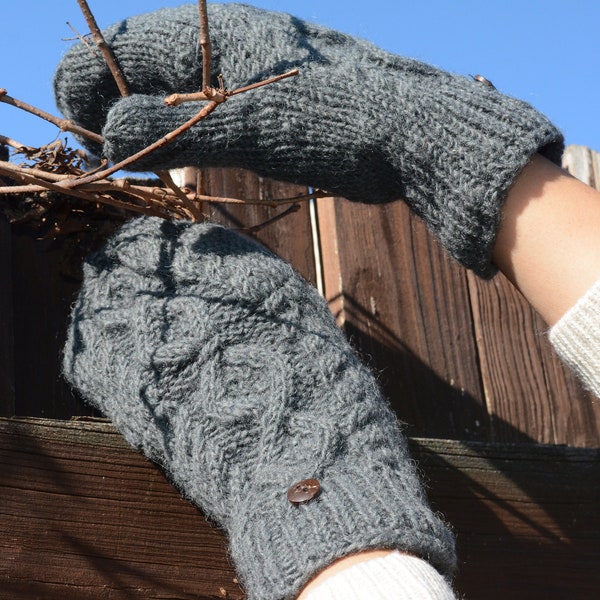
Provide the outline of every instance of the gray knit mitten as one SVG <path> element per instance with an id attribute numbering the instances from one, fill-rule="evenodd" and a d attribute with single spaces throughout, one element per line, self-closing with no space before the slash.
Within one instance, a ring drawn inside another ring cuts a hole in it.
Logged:
<path id="1" fill-rule="evenodd" d="M 483 276 L 493 273 L 489 258 L 499 220 L 500 207 L 512 182 L 534 153 L 540 152 L 558 164 L 564 141 L 553 125 L 528 104 L 508 97 L 477 81 L 449 74 L 418 62 L 387 53 L 367 42 L 286 15 L 242 5 L 209 5 L 213 56 L 212 73 L 222 73 L 230 90 L 299 66 L 301 75 L 266 88 L 236 96 L 217 109 L 211 116 L 168 147 L 137 163 L 137 170 L 164 169 L 190 165 L 244 167 L 273 178 L 319 187 L 350 199 L 373 202 L 402 198 L 420 215 L 454 257 Z M 70 50 L 59 65 L 55 78 L 56 102 L 65 116 L 106 136 L 105 153 L 112 161 L 123 159 L 163 136 L 200 110 L 197 103 L 168 108 L 162 101 L 168 93 L 197 91 L 201 81 L 201 55 L 198 42 L 198 14 L 194 4 L 131 18 L 105 31 L 135 95 L 117 102 L 118 92 L 105 65 L 81 43 Z"/>
<path id="2" fill-rule="evenodd" d="M 324 300 L 289 265 L 256 244 L 217 225 L 166 222 L 155 218 L 142 218 L 126 224 L 84 267 L 84 283 L 73 310 L 63 364 L 67 377 L 88 401 L 107 415 L 132 445 L 161 465 L 183 494 L 224 527 L 230 539 L 231 553 L 250 600 L 293 599 L 309 578 L 339 557 L 367 548 L 399 548 L 423 557 L 448 577 L 455 566 L 454 541 L 443 523 L 427 506 L 399 425 L 380 393 L 373 377 L 358 360 L 335 323 Z"/>

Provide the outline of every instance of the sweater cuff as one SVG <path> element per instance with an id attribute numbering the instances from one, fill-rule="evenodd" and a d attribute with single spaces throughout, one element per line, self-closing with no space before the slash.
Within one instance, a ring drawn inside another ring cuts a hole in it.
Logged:
<path id="1" fill-rule="evenodd" d="M 314 588 L 307 596 L 307 600 L 384 600 L 392 598 L 400 598 L 408 600 L 457 600 L 447 581 L 428 563 L 414 556 L 394 552 L 384 557 L 371 559 L 347 568 L 330 577 Z"/>
<path id="2" fill-rule="evenodd" d="M 549 333 L 549 339 L 560 358 L 578 375 L 584 386 L 600 399 L 600 280 L 598 280 L 578 301 L 551 329 Z"/>

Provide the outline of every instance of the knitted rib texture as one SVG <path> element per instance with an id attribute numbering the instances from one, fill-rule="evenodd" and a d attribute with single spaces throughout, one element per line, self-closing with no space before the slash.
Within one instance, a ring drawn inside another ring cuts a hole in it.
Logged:
<path id="1" fill-rule="evenodd" d="M 232 556 L 251 600 L 293 599 L 309 578 L 337 558 L 367 548 L 400 548 L 425 558 L 447 577 L 452 573 L 455 561 L 453 537 L 426 503 L 399 424 L 380 394 L 374 379 L 353 353 L 323 300 L 290 266 L 258 245 L 219 226 L 142 218 L 126 224 L 84 267 L 84 281 L 72 314 L 64 358 L 64 373 L 88 401 L 110 417 L 129 442 L 163 467 L 183 494 L 223 526 L 229 536 Z M 319 479 L 322 493 L 306 504 L 294 505 L 287 498 L 287 490 L 294 482 L 310 478 Z"/>
<path id="2" fill-rule="evenodd" d="M 600 281 L 597 281 L 587 292 L 551 329 L 549 333 L 549 338 L 556 351 L 565 363 L 569 365 L 578 376 L 586 388 L 600 398 Z"/>
<path id="3" fill-rule="evenodd" d="M 279 13 L 259 10 L 247 5 L 209 5 L 213 58 L 212 73 L 222 73 L 230 90 L 298 66 L 301 75 L 230 99 L 205 120 L 169 146 L 136 163 L 137 170 L 164 169 L 191 165 L 244 167 L 277 179 L 316 186 L 353 200 L 379 202 L 402 198 L 422 217 L 452 255 L 464 265 L 485 276 L 493 273 L 490 258 L 503 201 L 511 184 L 534 153 L 539 152 L 559 164 L 564 142 L 555 127 L 532 107 L 469 78 L 452 75 L 419 62 L 382 51 L 370 43 Z M 122 159 L 166 134 L 198 111 L 198 103 L 167 107 L 162 100 L 169 93 L 196 91 L 201 77 L 197 6 L 188 5 L 131 18 L 108 29 L 106 36 L 124 70 L 134 95 L 117 102 L 118 92 L 105 65 L 80 44 L 72 48 L 61 61 L 54 80 L 57 105 L 65 116 L 97 132 L 104 126 L 105 152 L 112 160 Z"/>
<path id="4" fill-rule="evenodd" d="M 428 563 L 416 557 L 394 552 L 387 556 L 373 559 L 352 566 L 333 575 L 307 594 L 306 600 L 457 600 L 447 581 Z"/>

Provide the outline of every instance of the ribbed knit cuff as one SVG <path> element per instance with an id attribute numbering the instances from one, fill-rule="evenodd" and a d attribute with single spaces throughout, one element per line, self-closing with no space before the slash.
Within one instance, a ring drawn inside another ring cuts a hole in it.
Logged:
<path id="1" fill-rule="evenodd" d="M 307 594 L 306 600 L 455 600 L 457 599 L 448 583 L 429 563 L 413 556 L 393 552 L 387 556 L 373 559 L 348 567 L 325 580 Z"/>
<path id="2" fill-rule="evenodd" d="M 450 579 L 455 567 L 454 539 L 444 525 L 422 500 L 416 479 L 408 475 L 405 463 L 398 469 L 381 465 L 377 472 L 368 472 L 355 460 L 350 464 L 336 464 L 319 478 L 322 487 L 319 497 L 303 505 L 292 505 L 281 493 L 265 494 L 261 501 L 253 503 L 234 513 L 230 539 L 232 556 L 251 597 L 256 600 L 293 599 L 309 580 L 339 558 L 367 549 L 400 549 L 425 559 Z"/>
<path id="3" fill-rule="evenodd" d="M 524 168 L 538 152 L 559 166 L 564 146 L 561 134 L 549 120 L 529 104 L 462 77 L 446 75 L 429 98 L 421 101 L 432 117 L 425 132 L 420 131 L 417 124 L 413 125 L 414 144 L 419 146 L 424 155 L 405 176 L 406 193 L 409 199 L 408 203 L 415 212 L 422 215 L 429 228 L 456 260 L 482 277 L 489 278 L 498 271 L 491 260 L 494 245 L 500 224 L 503 205 L 511 188 Z M 421 171 L 426 172 L 429 180 L 421 180 Z"/>
<path id="4" fill-rule="evenodd" d="M 586 388 L 600 399 L 600 279 L 584 295 L 551 329 L 549 333 L 549 338 L 554 348 L 563 361 L 577 374 Z"/>

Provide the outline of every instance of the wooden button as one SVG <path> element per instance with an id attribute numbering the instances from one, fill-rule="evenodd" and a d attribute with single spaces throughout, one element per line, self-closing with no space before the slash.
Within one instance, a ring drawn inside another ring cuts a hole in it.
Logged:
<path id="1" fill-rule="evenodd" d="M 291 503 L 296 505 L 308 502 L 314 498 L 320 493 L 321 487 L 319 481 L 315 479 L 306 479 L 298 482 L 291 486 L 288 491 L 287 494 L 288 499 Z"/>

